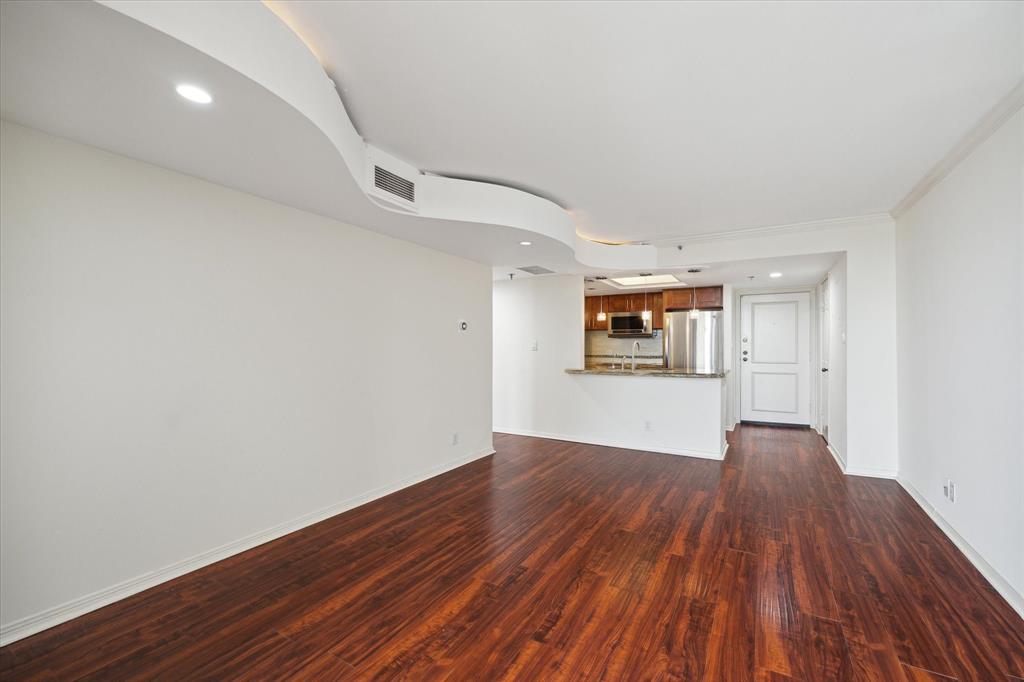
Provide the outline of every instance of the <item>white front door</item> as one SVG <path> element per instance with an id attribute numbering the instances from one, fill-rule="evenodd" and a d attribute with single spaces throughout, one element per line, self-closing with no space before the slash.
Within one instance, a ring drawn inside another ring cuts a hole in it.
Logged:
<path id="1" fill-rule="evenodd" d="M 810 425 L 810 294 L 804 293 L 744 295 L 741 299 L 740 361 L 741 377 L 741 420 L 752 421 Z"/>

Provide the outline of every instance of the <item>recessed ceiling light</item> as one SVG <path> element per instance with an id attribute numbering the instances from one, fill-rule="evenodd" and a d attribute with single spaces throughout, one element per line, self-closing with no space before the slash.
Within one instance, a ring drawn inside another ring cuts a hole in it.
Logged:
<path id="1" fill-rule="evenodd" d="M 521 241 L 520 244 L 522 246 L 529 246 L 533 243 L 529 241 Z"/>
<path id="2" fill-rule="evenodd" d="M 622 286 L 636 286 L 660 284 L 674 284 L 678 283 L 678 279 L 674 276 L 669 274 L 657 275 L 651 275 L 643 275 L 631 277 L 612 278 L 613 281 Z"/>
<path id="3" fill-rule="evenodd" d="M 779 272 L 773 272 L 769 274 L 770 279 L 771 278 L 781 278 L 783 273 Z"/>
<path id="4" fill-rule="evenodd" d="M 189 84 L 180 84 L 176 86 L 176 92 L 184 98 L 190 101 L 201 104 L 208 104 L 212 102 L 213 98 L 207 91 L 197 86 Z"/>

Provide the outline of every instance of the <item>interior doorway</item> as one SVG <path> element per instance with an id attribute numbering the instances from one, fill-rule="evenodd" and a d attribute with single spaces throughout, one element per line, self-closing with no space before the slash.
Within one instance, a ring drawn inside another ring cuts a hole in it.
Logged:
<path id="1" fill-rule="evenodd" d="M 818 380 L 818 402 L 817 429 L 827 444 L 829 437 L 829 373 L 831 314 L 830 305 L 830 281 L 827 274 L 825 278 L 818 286 L 818 305 L 819 309 L 818 322 L 819 326 L 818 333 L 818 354 L 820 369 Z"/>
<path id="2" fill-rule="evenodd" d="M 788 293 L 746 294 L 740 298 L 740 368 L 741 420 L 807 426 L 811 424 L 811 299 L 810 291 Z"/>

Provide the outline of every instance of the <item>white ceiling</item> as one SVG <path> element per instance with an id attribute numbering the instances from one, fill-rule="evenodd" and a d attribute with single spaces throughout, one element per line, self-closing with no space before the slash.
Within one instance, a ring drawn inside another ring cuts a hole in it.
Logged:
<path id="1" fill-rule="evenodd" d="M 612 240 L 664 238 L 888 211 L 1020 77 L 1021 3 L 620 4 L 616 3 L 273 3 L 277 16 L 259 3 L 4 2 L 0 3 L 0 112 L 3 118 L 496 267 L 495 277 L 526 264 L 585 274 L 637 273 L 638 263 L 617 256 L 601 260 L 606 271 L 580 265 L 578 249 L 538 228 L 528 211 L 515 223 L 402 215 L 373 206 L 322 125 L 245 68 L 239 55 L 254 55 L 287 83 L 310 82 L 328 96 L 328 119 L 349 121 L 317 62 L 277 17 L 283 15 L 342 85 L 342 96 L 367 140 L 426 171 L 492 179 L 554 198 L 570 210 L 581 233 Z M 197 82 L 214 91 L 214 105 L 199 109 L 179 99 L 172 89 L 180 81 Z M 150 11 L 159 21 L 150 25 L 129 15 Z M 731 281 L 731 270 L 719 270 L 717 282 Z M 648 247 L 601 247 L 618 253 Z"/>
<path id="2" fill-rule="evenodd" d="M 78 1 L 18 2 L 5 0 L 0 5 L 0 114 L 6 120 L 218 183 L 245 192 L 484 263 L 538 264 L 564 273 L 579 267 L 564 244 L 536 233 L 505 226 L 407 216 L 379 209 L 369 201 L 324 133 L 282 98 L 217 59 L 169 35 L 99 3 Z M 204 108 L 185 101 L 173 90 L 178 82 L 199 83 L 213 93 L 214 103 Z M 254 11 L 278 26 L 293 41 L 296 37 L 261 5 L 253 3 L 227 3 L 218 6 L 246 20 Z M 213 7 L 170 2 L 160 7 L 175 19 L 203 19 L 200 13 Z M 271 63 L 286 63 L 268 46 L 263 46 Z M 242 43 L 226 33 L 228 44 Z M 523 239 L 533 242 L 528 248 L 519 245 Z"/>
<path id="3" fill-rule="evenodd" d="M 573 213 L 580 234 L 605 240 L 667 240 L 686 235 L 888 212 L 1022 76 L 1022 4 L 1014 2 L 592 2 L 334 2 L 293 0 L 269 3 L 307 42 L 335 80 L 358 130 L 370 142 L 425 170 L 452 176 L 491 179 L 549 197 Z"/>
<path id="4" fill-rule="evenodd" d="M 685 269 L 661 269 L 649 271 L 655 274 L 673 274 L 683 283 L 675 285 L 657 285 L 646 288 L 653 291 L 687 286 L 730 284 L 745 288 L 812 286 L 820 282 L 843 254 L 836 252 L 825 253 L 751 260 L 695 264 L 702 272 L 689 274 Z M 645 287 L 619 287 L 607 281 L 591 281 L 587 278 L 585 295 L 617 294 L 632 291 L 643 291 Z M 507 278 L 508 273 L 496 273 L 495 279 Z M 517 278 L 531 277 L 527 273 L 517 272 Z M 779 278 L 768 277 L 774 271 L 782 274 Z M 595 273 L 613 275 L 613 273 Z"/>

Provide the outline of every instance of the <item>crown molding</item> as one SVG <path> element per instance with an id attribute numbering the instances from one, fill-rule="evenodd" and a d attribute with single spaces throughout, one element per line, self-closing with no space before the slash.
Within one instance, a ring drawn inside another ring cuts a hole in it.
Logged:
<path id="1" fill-rule="evenodd" d="M 696 235 L 667 237 L 659 239 L 647 240 L 645 243 L 661 247 L 708 242 L 734 240 L 762 236 L 770 236 L 842 228 L 854 226 L 873 225 L 892 221 L 892 216 L 886 213 L 863 215 L 770 226 L 743 228 L 719 232 L 702 233 Z"/>
<path id="2" fill-rule="evenodd" d="M 898 218 L 927 194 L 948 175 L 962 161 L 984 142 L 1024 105 L 1024 79 L 1021 79 L 1012 90 L 997 103 L 907 194 L 890 212 L 894 218 Z"/>

